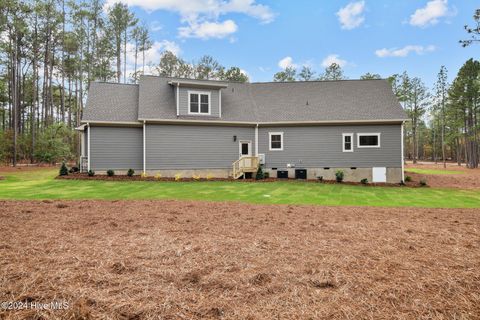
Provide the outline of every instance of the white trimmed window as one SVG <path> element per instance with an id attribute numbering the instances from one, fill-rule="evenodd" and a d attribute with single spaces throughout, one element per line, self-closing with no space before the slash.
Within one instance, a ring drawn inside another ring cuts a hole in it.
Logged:
<path id="1" fill-rule="evenodd" d="M 283 149 L 283 132 L 269 132 L 269 150 L 272 151 L 282 151 Z"/>
<path id="2" fill-rule="evenodd" d="M 211 110 L 210 105 L 211 97 L 210 92 L 206 92 L 188 91 L 188 98 L 189 96 L 188 103 L 189 108 L 188 110 L 188 114 L 196 114 L 209 115 L 211 114 Z"/>
<path id="3" fill-rule="evenodd" d="M 380 133 L 357 133 L 357 148 L 380 148 Z"/>
<path id="4" fill-rule="evenodd" d="M 345 152 L 353 152 L 353 133 L 343 133 L 342 136 L 342 151 Z"/>

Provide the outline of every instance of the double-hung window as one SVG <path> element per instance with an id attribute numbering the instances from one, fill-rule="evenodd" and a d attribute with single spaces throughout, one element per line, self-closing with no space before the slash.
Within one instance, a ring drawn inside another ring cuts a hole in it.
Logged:
<path id="1" fill-rule="evenodd" d="M 200 114 L 209 115 L 210 113 L 210 93 L 208 92 L 195 92 L 189 91 L 189 108 L 188 113 L 191 114 Z"/>
<path id="2" fill-rule="evenodd" d="M 353 152 L 353 133 L 346 133 L 342 134 L 342 140 L 343 144 L 342 148 L 343 152 Z"/>
<path id="3" fill-rule="evenodd" d="M 272 151 L 282 151 L 283 149 L 283 132 L 269 132 L 269 150 Z"/>
<path id="4" fill-rule="evenodd" d="M 357 148 L 380 148 L 380 133 L 357 133 Z"/>

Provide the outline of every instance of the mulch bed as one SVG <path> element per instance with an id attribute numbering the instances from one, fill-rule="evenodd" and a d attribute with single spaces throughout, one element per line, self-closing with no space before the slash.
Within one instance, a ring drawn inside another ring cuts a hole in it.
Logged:
<path id="1" fill-rule="evenodd" d="M 178 180 L 174 178 L 165 177 L 157 178 L 152 176 L 144 177 L 137 175 L 130 177 L 126 175 L 113 175 L 115 176 L 100 175 L 90 176 L 86 173 L 74 173 L 66 176 L 57 176 L 56 179 L 77 180 L 89 180 L 112 181 L 142 181 L 165 182 L 194 182 L 217 181 L 233 182 L 254 183 L 263 183 L 283 181 L 294 182 L 325 183 L 323 184 L 341 184 L 333 180 L 327 180 L 309 179 L 305 180 L 295 179 L 286 179 L 268 178 L 259 180 L 253 179 L 242 179 L 220 178 L 213 178 L 209 179 L 203 178 L 196 179 L 190 178 L 182 178 Z M 366 187 L 371 186 L 396 187 L 400 187 L 403 185 L 390 183 L 373 183 L 363 184 L 360 182 L 350 182 L 346 181 L 340 183 L 346 185 L 361 185 Z M 420 186 L 418 182 L 411 181 L 402 186 L 405 187 L 409 187 L 413 188 L 422 187 L 429 187 L 427 186 Z"/>
<path id="2" fill-rule="evenodd" d="M 158 178 L 150 176 L 144 177 L 137 175 L 130 177 L 126 175 L 115 175 L 110 177 L 106 175 L 99 175 L 97 174 L 91 177 L 86 173 L 75 173 L 65 176 L 57 176 L 56 179 L 69 180 L 89 180 L 112 181 L 139 181 L 174 182 L 190 182 L 213 181 L 240 182 L 257 183 L 276 182 L 280 181 L 299 182 L 324 183 L 325 184 L 340 184 L 356 186 L 361 185 L 367 187 L 408 187 L 412 188 L 425 187 L 429 186 L 422 186 L 417 182 L 414 181 L 408 182 L 403 185 L 396 183 L 369 183 L 365 184 L 358 182 L 345 181 L 340 183 L 334 180 L 302 179 L 284 179 L 268 178 L 260 180 L 252 179 L 242 179 L 220 178 L 213 178 L 209 179 L 203 178 L 196 179 L 190 178 L 181 178 L 179 181 L 174 178 L 165 178 L 167 177 Z"/>
<path id="3" fill-rule="evenodd" d="M 57 310 L 24 309 L 20 310 L 0 310 L 0 319 L 308 319 L 478 319 L 480 314 L 480 233 L 480 221 L 477 209 L 449 209 L 332 207 L 171 201 L 0 201 L 0 301 L 27 301 L 39 303 L 68 302 L 68 308 Z"/>

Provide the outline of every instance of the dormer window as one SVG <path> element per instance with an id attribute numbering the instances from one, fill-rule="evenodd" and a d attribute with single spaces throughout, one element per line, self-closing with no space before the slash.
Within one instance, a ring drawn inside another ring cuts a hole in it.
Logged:
<path id="1" fill-rule="evenodd" d="M 210 103 L 211 99 L 210 92 L 204 92 L 190 91 L 188 92 L 189 100 L 189 114 L 193 114 L 210 115 L 211 113 Z"/>

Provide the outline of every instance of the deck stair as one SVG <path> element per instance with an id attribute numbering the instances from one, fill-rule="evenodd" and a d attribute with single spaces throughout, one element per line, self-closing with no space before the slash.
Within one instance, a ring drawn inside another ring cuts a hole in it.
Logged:
<path id="1" fill-rule="evenodd" d="M 243 176 L 245 177 L 245 173 L 256 173 L 258 169 L 259 163 L 259 157 L 253 156 L 243 156 L 238 160 L 233 163 L 233 175 L 232 175 L 234 179 L 237 179 Z"/>

